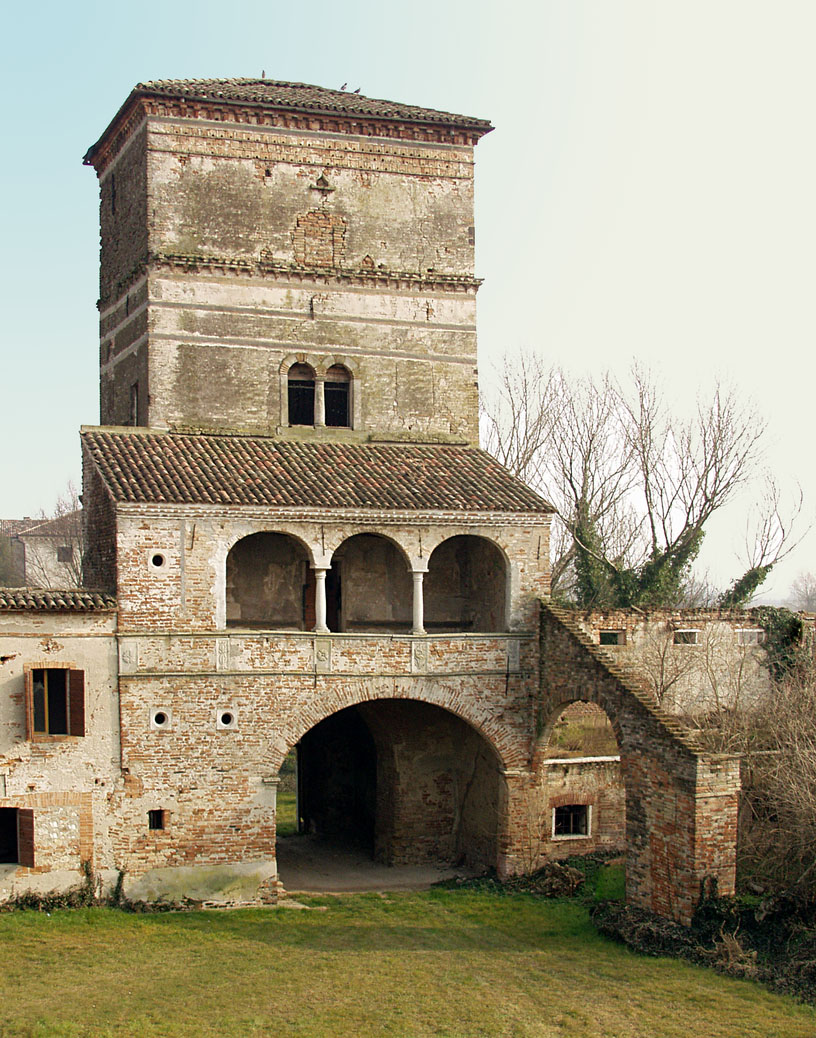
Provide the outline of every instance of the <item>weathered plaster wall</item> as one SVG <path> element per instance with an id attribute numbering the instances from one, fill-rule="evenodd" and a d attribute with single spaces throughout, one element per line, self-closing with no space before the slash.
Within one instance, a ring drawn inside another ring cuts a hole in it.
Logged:
<path id="1" fill-rule="evenodd" d="M 109 799 L 119 783 L 119 716 L 114 613 L 109 612 L 70 615 L 33 611 L 0 614 L 0 807 L 34 809 L 35 868 L 0 863 L 0 900 L 23 889 L 45 889 L 77 882 L 84 859 L 105 868 L 111 868 Z M 24 667 L 81 669 L 85 675 L 85 736 L 38 736 L 36 740 L 26 739 L 24 672 Z"/>
<path id="2" fill-rule="evenodd" d="M 130 387 L 137 382 L 149 401 L 144 422 L 155 427 L 228 428 L 268 433 L 286 430 L 285 370 L 293 353 L 321 373 L 336 360 L 354 371 L 354 432 L 359 436 L 379 434 L 478 440 L 473 242 L 473 155 L 471 147 L 373 138 L 151 117 L 102 178 L 102 421 L 111 425 L 128 422 Z M 125 209 L 118 204 L 120 182 L 140 196 Z M 138 263 L 150 254 L 147 282 Z M 112 184 L 117 184 L 117 210 L 111 210 Z M 329 187 L 317 190 L 320 176 Z"/>
<path id="3" fill-rule="evenodd" d="M 633 666 L 642 674 L 662 708 L 677 714 L 701 714 L 717 708 L 728 709 L 746 707 L 771 691 L 771 683 L 762 646 L 755 641 L 745 643 L 744 638 L 764 637 L 750 611 L 688 610 L 658 610 L 642 611 L 617 610 L 574 614 L 595 643 L 599 643 L 601 632 L 621 632 L 622 644 L 602 646 L 621 664 Z M 695 632 L 696 643 L 675 643 L 675 631 Z"/>

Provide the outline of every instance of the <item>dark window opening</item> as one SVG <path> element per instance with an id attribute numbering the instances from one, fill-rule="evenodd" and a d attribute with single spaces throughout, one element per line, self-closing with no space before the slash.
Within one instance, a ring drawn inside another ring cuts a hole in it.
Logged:
<path id="1" fill-rule="evenodd" d="M 133 426 L 138 426 L 140 417 L 139 412 L 139 387 L 138 383 L 134 383 L 131 387 L 130 392 L 130 405 L 129 424 Z"/>
<path id="2" fill-rule="evenodd" d="M 68 735 L 67 673 L 65 670 L 43 670 L 33 671 L 33 699 L 34 733 Z"/>
<path id="3" fill-rule="evenodd" d="M 164 830 L 166 827 L 165 811 L 160 809 L 148 810 L 148 828 L 151 830 Z"/>
<path id="4" fill-rule="evenodd" d="M 66 545 L 57 547 L 57 561 L 61 563 L 71 563 L 73 559 L 73 550 L 71 546 Z"/>
<path id="5" fill-rule="evenodd" d="M 27 672 L 26 685 L 28 728 L 28 737 L 40 735 L 64 735 L 85 736 L 84 672 L 61 668 L 43 668 Z"/>
<path id="6" fill-rule="evenodd" d="M 296 364 L 289 369 L 288 378 L 288 401 L 289 425 L 314 426 L 314 412 L 315 388 L 314 373 L 308 365 Z"/>
<path id="7" fill-rule="evenodd" d="M 673 640 L 674 644 L 683 645 L 694 645 L 698 644 L 698 638 L 699 632 L 696 630 L 675 630 Z"/>
<path id="8" fill-rule="evenodd" d="M 555 807 L 553 814 L 553 836 L 589 836 L 589 806 L 584 804 L 570 804 Z"/>
<path id="9" fill-rule="evenodd" d="M 327 371 L 324 386 L 325 412 L 325 425 L 331 427 L 350 427 L 350 397 L 351 381 L 349 372 L 342 365 L 335 365 Z"/>
<path id="10" fill-rule="evenodd" d="M 608 646 L 611 645 L 621 645 L 625 644 L 625 632 L 617 630 L 602 630 L 599 634 L 599 644 Z"/>
<path id="11" fill-rule="evenodd" d="M 17 863 L 19 859 L 18 854 L 18 829 L 17 808 L 0 808 L 0 863 L 4 864 Z"/>

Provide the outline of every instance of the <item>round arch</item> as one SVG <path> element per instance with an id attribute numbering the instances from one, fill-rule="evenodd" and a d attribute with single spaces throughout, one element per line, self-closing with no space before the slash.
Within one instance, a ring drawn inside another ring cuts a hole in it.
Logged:
<path id="1" fill-rule="evenodd" d="M 483 716 L 468 712 L 461 699 L 448 702 L 438 695 L 428 694 L 423 683 L 418 682 L 409 694 L 398 694 L 398 689 L 389 686 L 388 694 L 381 695 L 366 681 L 358 681 L 323 697 L 318 697 L 305 704 L 283 729 L 279 730 L 271 745 L 263 767 L 268 774 L 276 775 L 285 757 L 306 732 L 330 716 L 347 708 L 385 701 L 415 702 L 438 708 L 458 718 L 485 741 L 495 756 L 502 771 L 520 766 L 526 758 L 518 737 L 498 723 L 487 710 Z"/>
<path id="2" fill-rule="evenodd" d="M 361 529 L 346 537 L 332 550 L 332 564 L 331 573 L 335 599 L 328 599 L 328 608 L 336 617 L 336 629 L 341 632 L 389 633 L 410 632 L 412 625 L 413 590 L 410 558 L 403 545 L 392 537 L 377 530 Z"/>
<path id="3" fill-rule="evenodd" d="M 497 867 L 500 835 L 506 825 L 506 800 L 503 794 L 503 759 L 490 736 L 459 712 L 423 697 L 358 695 L 354 703 L 324 702 L 323 708 L 301 716 L 279 742 L 270 765 L 279 769 L 288 748 L 297 747 L 297 817 L 300 830 L 319 837 L 367 847 L 374 859 L 388 865 L 451 864 L 455 862 Z"/>
<path id="4" fill-rule="evenodd" d="M 481 535 L 465 533 L 448 537 L 437 544 L 428 558 L 428 573 L 425 579 L 425 623 L 427 631 L 497 632 L 506 631 L 510 614 L 511 570 L 506 553 L 494 540 Z"/>
<path id="5" fill-rule="evenodd" d="M 314 582 L 311 551 L 299 538 L 281 531 L 256 531 L 236 540 L 226 554 L 224 569 L 225 591 L 225 626 L 271 629 L 307 630 L 314 621 Z"/>

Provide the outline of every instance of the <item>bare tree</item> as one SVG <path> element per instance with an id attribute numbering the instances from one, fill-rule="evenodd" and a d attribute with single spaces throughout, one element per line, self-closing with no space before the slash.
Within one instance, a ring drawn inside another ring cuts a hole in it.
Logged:
<path id="1" fill-rule="evenodd" d="M 559 519 L 553 540 L 553 594 L 586 607 L 679 605 L 687 599 L 715 598 L 712 589 L 692 586 L 691 570 L 711 516 L 730 502 L 738 489 L 757 475 L 765 426 L 731 389 L 719 384 L 687 419 L 671 412 L 655 381 L 637 365 L 625 385 L 606 375 L 596 378 L 568 378 L 560 368 L 548 368 L 528 354 L 503 369 L 498 391 L 482 399 L 486 449 L 551 502 Z M 721 598 L 728 607 L 746 603 L 778 559 L 791 550 L 792 524 L 801 511 L 801 498 L 788 519 L 784 515 L 777 486 L 769 481 L 756 518 L 747 571 Z"/>
<path id="2" fill-rule="evenodd" d="M 810 571 L 800 571 L 792 584 L 790 597 L 792 606 L 796 609 L 808 612 L 816 612 L 816 576 Z"/>
<path id="3" fill-rule="evenodd" d="M 793 887 L 812 897 L 816 872 L 816 674 L 811 664 L 792 670 L 780 683 L 761 711 L 746 719 L 742 751 L 745 755 L 743 766 L 743 810 L 741 814 L 740 853 L 744 870 L 779 888 Z"/>
<path id="4" fill-rule="evenodd" d="M 25 571 L 26 585 L 34 587 L 79 587 L 82 583 L 82 562 L 84 551 L 84 538 L 81 507 L 78 493 L 73 483 L 69 482 L 64 493 L 59 496 L 50 515 L 45 512 L 41 512 L 41 521 L 20 535 L 25 545 Z"/>

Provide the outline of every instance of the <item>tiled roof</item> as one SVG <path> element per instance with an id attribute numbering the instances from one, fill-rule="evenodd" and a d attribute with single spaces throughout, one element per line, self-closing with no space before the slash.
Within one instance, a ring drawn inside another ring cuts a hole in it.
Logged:
<path id="1" fill-rule="evenodd" d="M 101 592 L 72 589 L 65 590 L 21 588 L 0 588 L 0 611 L 40 610 L 85 612 L 92 611 L 109 611 L 116 609 L 116 599 L 111 595 Z"/>
<path id="2" fill-rule="evenodd" d="M 0 536 L 13 537 L 42 523 L 44 519 L 33 519 L 29 517 L 23 519 L 14 519 L 0 520 Z"/>
<path id="3" fill-rule="evenodd" d="M 120 502 L 191 503 L 311 508 L 478 512 L 548 513 L 552 507 L 482 450 L 464 446 L 392 443 L 353 444 L 281 441 L 259 437 L 124 431 L 101 428 L 83 430 L 83 441 L 114 499 Z"/>
<path id="4" fill-rule="evenodd" d="M 352 91 L 325 88 L 304 83 L 259 79 L 230 78 L 224 79 L 163 80 L 139 83 L 132 93 L 137 96 L 162 95 L 172 97 L 214 101 L 259 104 L 273 108 L 309 113 L 342 114 L 389 120 L 450 125 L 486 132 L 493 127 L 487 120 L 368 97 Z"/>
<path id="5" fill-rule="evenodd" d="M 81 508 L 50 519 L 41 520 L 22 531 L 23 539 L 31 537 L 39 537 L 56 538 L 60 536 L 75 536 L 81 531 L 82 521 L 82 515 Z"/>

